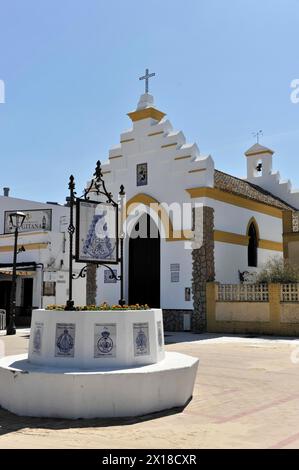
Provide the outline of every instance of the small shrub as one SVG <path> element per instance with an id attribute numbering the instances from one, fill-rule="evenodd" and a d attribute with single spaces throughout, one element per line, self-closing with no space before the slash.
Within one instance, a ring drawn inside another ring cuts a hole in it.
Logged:
<path id="1" fill-rule="evenodd" d="M 143 305 L 136 304 L 134 305 L 123 305 L 125 306 L 117 305 L 110 305 L 105 302 L 104 303 L 98 306 L 94 305 L 80 306 L 75 307 L 75 311 L 95 311 L 116 310 L 147 310 L 150 308 L 147 304 Z M 56 310 L 61 311 L 65 310 L 65 305 L 56 305 L 52 304 L 54 305 L 48 305 L 45 310 Z"/>
<path id="2" fill-rule="evenodd" d="M 269 260 L 264 266 L 262 270 L 258 273 L 257 278 L 257 283 L 299 283 L 299 266 L 295 266 L 286 261 L 281 258 L 276 257 Z"/>

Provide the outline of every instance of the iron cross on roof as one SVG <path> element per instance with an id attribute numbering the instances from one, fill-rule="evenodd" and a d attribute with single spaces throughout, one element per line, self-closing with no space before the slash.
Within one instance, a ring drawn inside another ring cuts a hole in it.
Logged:
<path id="1" fill-rule="evenodd" d="M 262 135 L 263 137 L 263 132 L 264 131 L 260 130 L 256 132 L 254 132 L 251 134 L 255 137 L 257 142 L 255 143 L 259 144 L 259 139 Z"/>
<path id="2" fill-rule="evenodd" d="M 148 93 L 149 89 L 149 78 L 153 77 L 154 75 L 155 77 L 155 73 L 153 73 L 149 74 L 149 69 L 146 69 L 145 71 L 145 75 L 141 77 L 139 77 L 139 80 L 145 80 L 145 93 Z"/>

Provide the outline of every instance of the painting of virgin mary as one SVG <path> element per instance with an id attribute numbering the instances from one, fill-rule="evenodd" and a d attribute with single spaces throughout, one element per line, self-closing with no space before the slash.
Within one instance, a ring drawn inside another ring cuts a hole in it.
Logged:
<path id="1" fill-rule="evenodd" d="M 116 208 L 107 204 L 102 204 L 94 202 L 80 200 L 80 210 L 78 211 L 79 221 L 79 235 L 78 252 L 77 260 L 92 262 L 100 262 L 113 263 L 117 262 L 116 221 Z"/>

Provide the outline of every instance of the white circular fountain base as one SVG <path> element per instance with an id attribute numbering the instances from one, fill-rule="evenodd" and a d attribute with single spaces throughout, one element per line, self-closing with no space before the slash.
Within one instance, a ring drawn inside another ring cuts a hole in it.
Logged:
<path id="1" fill-rule="evenodd" d="M 83 418 L 110 417 L 124 417 L 139 416 L 176 407 L 184 406 L 192 395 L 199 359 L 174 352 L 165 352 L 165 359 L 155 364 L 120 369 L 82 370 L 40 365 L 29 363 L 27 355 L 8 356 L 0 360 L 0 406 L 18 415 L 24 416 L 66 418 L 72 419 Z"/>

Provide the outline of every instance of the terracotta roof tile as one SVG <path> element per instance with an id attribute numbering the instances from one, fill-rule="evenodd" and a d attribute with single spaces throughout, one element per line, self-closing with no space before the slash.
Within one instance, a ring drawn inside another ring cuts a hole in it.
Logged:
<path id="1" fill-rule="evenodd" d="M 267 191 L 260 187 L 256 185 L 243 180 L 220 171 L 215 169 L 214 176 L 214 187 L 222 190 L 228 192 L 270 205 L 281 209 L 292 210 L 296 210 L 296 209 L 284 201 Z"/>

